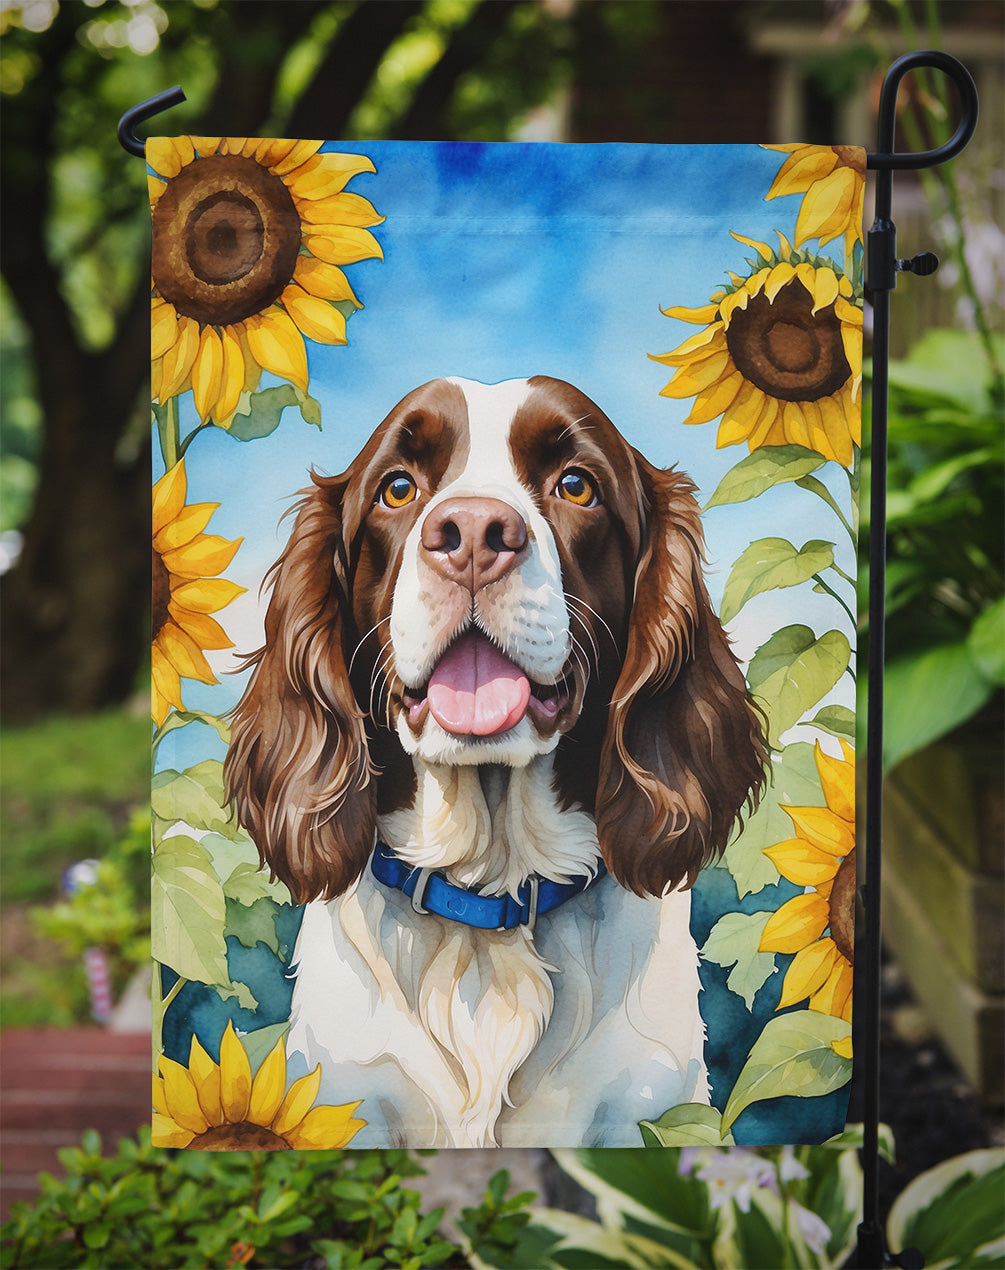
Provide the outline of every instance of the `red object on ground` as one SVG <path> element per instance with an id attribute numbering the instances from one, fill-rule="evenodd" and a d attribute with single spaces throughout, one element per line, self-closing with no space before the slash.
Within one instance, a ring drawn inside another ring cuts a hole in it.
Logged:
<path id="1" fill-rule="evenodd" d="M 141 1124 L 149 1123 L 151 1099 L 151 1038 L 147 1032 L 114 1032 L 98 1027 L 5 1030 L 0 1037 L 0 1189 L 2 1220 L 7 1220 L 12 1202 L 37 1195 L 37 1174 L 41 1171 L 63 1174 L 57 1153 L 63 1146 L 77 1146 L 85 1129 L 94 1128 L 101 1134 L 106 1154 L 115 1151 L 119 1137 L 132 1135 Z"/>

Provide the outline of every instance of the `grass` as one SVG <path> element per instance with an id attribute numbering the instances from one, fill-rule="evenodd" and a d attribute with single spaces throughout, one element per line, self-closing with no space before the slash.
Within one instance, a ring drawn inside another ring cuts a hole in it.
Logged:
<path id="1" fill-rule="evenodd" d="M 54 717 L 29 725 L 4 728 L 0 733 L 2 752 L 0 914 L 2 921 L 2 968 L 0 976 L 4 1026 L 67 1025 L 88 1020 L 90 1014 L 86 983 L 79 957 L 67 957 L 58 944 L 40 937 L 31 918 L 31 907 L 59 899 L 62 874 L 69 865 L 89 857 L 101 858 L 122 834 L 134 809 L 149 800 L 149 719 L 141 709 L 123 708 L 80 717 Z"/>

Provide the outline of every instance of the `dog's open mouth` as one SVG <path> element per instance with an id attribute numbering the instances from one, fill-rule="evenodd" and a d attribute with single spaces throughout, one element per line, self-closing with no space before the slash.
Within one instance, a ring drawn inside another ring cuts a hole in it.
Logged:
<path id="1" fill-rule="evenodd" d="M 405 689 L 404 698 L 410 724 L 420 727 L 427 711 L 445 731 L 456 736 L 492 737 L 512 729 L 530 712 L 543 722 L 553 721 L 571 696 L 566 679 L 550 685 L 537 684 L 488 637 L 479 631 L 469 630 L 450 645 L 437 664 L 425 686 Z"/>

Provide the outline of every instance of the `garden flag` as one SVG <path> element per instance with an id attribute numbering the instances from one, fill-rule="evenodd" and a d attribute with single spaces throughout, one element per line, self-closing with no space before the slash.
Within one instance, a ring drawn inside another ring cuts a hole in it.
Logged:
<path id="1" fill-rule="evenodd" d="M 862 366 L 862 201 L 866 154 L 850 147 L 365 143 L 182 137 L 147 141 L 152 249 L 154 1144 L 198 1148 L 637 1146 L 818 1142 L 843 1129 L 850 1077 L 854 902 L 855 551 Z"/>

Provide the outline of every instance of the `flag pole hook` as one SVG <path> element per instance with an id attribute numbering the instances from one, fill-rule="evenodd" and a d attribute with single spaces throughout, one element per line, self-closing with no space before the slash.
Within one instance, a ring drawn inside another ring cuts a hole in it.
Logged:
<path id="1" fill-rule="evenodd" d="M 940 264 L 932 251 L 905 260 L 896 258 L 896 228 L 891 218 L 893 172 L 934 167 L 958 156 L 972 137 L 978 118 L 977 90 L 971 74 L 959 60 L 941 51 L 925 50 L 906 54 L 892 63 L 884 77 L 879 105 L 878 152 L 867 154 L 867 166 L 876 172 L 874 223 L 868 232 L 866 284 L 873 294 L 873 315 L 868 676 L 866 842 L 865 884 L 862 895 L 865 914 L 863 1101 L 863 1217 L 858 1229 L 856 1265 L 862 1270 L 880 1270 L 892 1266 L 918 1270 L 925 1264 L 921 1254 L 910 1248 L 892 1256 L 886 1249 L 879 1211 L 879 1101 L 881 973 L 881 863 L 883 771 L 883 683 L 885 639 L 886 512 L 890 302 L 898 271 L 929 276 Z M 955 83 L 960 98 L 961 118 L 954 135 L 940 147 L 919 153 L 895 152 L 897 92 L 905 75 L 920 66 L 942 71 Z"/>
<path id="2" fill-rule="evenodd" d="M 140 123 L 186 100 L 185 93 L 178 84 L 141 102 L 123 114 L 117 125 L 117 136 L 120 143 L 131 155 L 145 158 L 145 144 L 135 136 L 135 127 Z"/>

